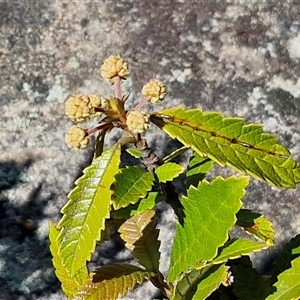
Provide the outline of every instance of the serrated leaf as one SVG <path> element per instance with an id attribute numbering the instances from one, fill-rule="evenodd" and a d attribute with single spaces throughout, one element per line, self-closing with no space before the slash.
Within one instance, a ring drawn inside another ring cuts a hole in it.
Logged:
<path id="1" fill-rule="evenodd" d="M 300 256 L 299 245 L 300 247 L 300 235 L 297 235 L 287 243 L 279 254 L 274 263 L 274 267 L 272 273 L 272 282 L 274 283 L 276 280 L 278 275 L 291 267 L 291 261 L 296 258 Z"/>
<path id="2" fill-rule="evenodd" d="M 220 246 L 224 245 L 228 237 L 228 233 L 237 220 L 235 215 L 242 205 L 241 200 L 245 193 L 245 188 L 250 180 L 246 177 L 235 178 L 234 176 L 226 179 L 218 177 L 211 183 L 205 180 L 199 184 L 197 188 L 191 186 L 188 191 L 188 196 L 182 198 L 182 203 L 184 207 L 185 218 L 183 226 L 179 224 L 176 225 L 176 233 L 173 246 L 171 252 L 171 260 L 168 280 L 174 282 L 178 276 L 189 268 L 202 261 L 210 261 L 217 255 L 217 251 Z"/>
<path id="3" fill-rule="evenodd" d="M 174 294 L 171 298 L 171 300 L 184 300 L 197 299 L 201 300 L 205 299 L 215 290 L 219 287 L 222 281 L 226 281 L 228 275 L 226 266 L 222 264 L 223 265 L 212 266 L 208 266 L 199 270 L 194 269 L 184 275 L 182 279 L 177 283 L 174 290 Z"/>
<path id="4" fill-rule="evenodd" d="M 295 188 L 295 185 L 300 182 L 300 166 L 296 161 L 289 157 L 290 153 L 286 148 L 278 144 L 276 138 L 270 134 L 264 133 L 261 125 L 252 124 L 244 125 L 244 120 L 240 118 L 224 118 L 220 113 L 210 112 L 205 113 L 200 109 L 195 109 L 187 110 L 183 108 L 174 108 L 165 110 L 152 114 L 150 119 L 155 124 L 162 129 L 172 137 L 177 139 L 186 146 L 190 146 L 202 156 L 207 156 L 222 166 L 227 165 L 243 173 L 246 173 L 274 185 L 278 187 Z"/>
<path id="5" fill-rule="evenodd" d="M 140 199 L 146 196 L 147 192 L 151 190 L 154 179 L 153 174 L 140 167 L 136 166 L 132 166 L 121 169 L 120 173 L 116 175 L 116 183 L 114 189 L 114 196 L 113 205 L 116 210 L 127 206 L 131 204 L 135 204 Z"/>
<path id="6" fill-rule="evenodd" d="M 246 209 L 241 209 L 237 214 L 237 225 L 241 227 L 241 228 L 245 230 L 245 232 L 253 236 L 259 240 L 265 243 L 267 248 L 274 245 L 275 233 L 275 232 L 272 226 L 272 223 L 262 215 L 256 212 Z"/>
<path id="7" fill-rule="evenodd" d="M 196 187 L 200 181 L 202 181 L 213 166 L 214 162 L 210 159 L 206 157 L 201 157 L 196 151 L 191 158 L 188 165 L 186 175 L 187 188 L 191 185 L 193 185 Z"/>
<path id="8" fill-rule="evenodd" d="M 276 300 L 295 299 L 295 300 L 300 298 L 300 257 L 298 257 L 291 261 L 291 267 L 280 274 L 278 276 L 278 281 L 272 286 L 277 289 L 276 290 L 276 291 L 267 297 L 266 300 Z"/>
<path id="9" fill-rule="evenodd" d="M 131 147 L 133 148 L 127 148 L 126 151 L 128 153 L 132 156 L 138 159 L 142 157 L 142 153 L 141 150 L 137 149 L 139 148 Z"/>
<path id="10" fill-rule="evenodd" d="M 220 248 L 219 251 L 218 256 L 214 258 L 213 263 L 214 264 L 218 264 L 223 263 L 230 259 L 235 259 L 241 256 L 245 255 L 249 255 L 254 252 L 256 252 L 262 250 L 262 245 L 256 242 L 242 238 L 236 238 L 238 239 L 233 239 L 228 241 L 225 245 Z"/>
<path id="11" fill-rule="evenodd" d="M 132 265 L 126 264 L 115 263 L 115 264 L 106 265 L 96 270 L 96 272 L 93 278 L 84 283 L 78 290 L 78 291 L 72 299 L 75 300 L 95 300 L 104 299 L 111 300 L 119 298 L 117 297 L 122 297 L 129 291 L 133 290 L 137 284 L 142 284 L 145 280 L 149 280 L 152 276 L 156 275 L 154 273 L 146 271 L 138 267 Z"/>
<path id="12" fill-rule="evenodd" d="M 122 239 L 126 242 L 125 246 L 129 249 L 132 250 L 132 254 L 138 261 L 143 266 L 149 271 L 157 272 L 159 267 L 160 251 L 159 253 L 160 242 L 158 239 L 159 231 L 155 228 L 157 223 L 153 219 L 155 213 L 153 210 L 149 210 L 141 214 L 137 214 L 127 220 L 120 226 L 119 230 Z"/>
<path id="13" fill-rule="evenodd" d="M 233 277 L 233 293 L 241 300 L 261 300 L 266 299 L 266 296 L 271 292 L 271 288 L 255 270 L 251 268 L 240 265 L 237 265 L 229 267 Z M 289 298 L 285 298 L 286 300 Z"/>
<path id="14" fill-rule="evenodd" d="M 171 163 L 167 163 L 160 166 L 155 170 L 155 172 L 160 182 L 165 183 L 168 181 L 172 181 L 172 180 L 180 175 L 184 171 L 184 167 L 176 163 L 169 162 Z"/>
<path id="15" fill-rule="evenodd" d="M 146 196 L 146 197 L 140 200 L 136 203 L 125 207 L 115 211 L 112 214 L 113 218 L 128 218 L 134 216 L 134 215 L 139 213 L 140 214 L 155 207 L 157 203 L 163 200 L 162 194 L 161 194 L 157 192 L 149 192 Z"/>
<path id="16" fill-rule="evenodd" d="M 101 156 L 93 160 L 92 164 L 83 171 L 84 175 L 75 181 L 76 187 L 68 194 L 69 200 L 62 210 L 63 216 L 58 225 L 58 228 L 61 228 L 59 236 L 60 246 L 60 252 L 66 268 L 72 277 L 84 266 L 86 265 L 86 261 L 90 260 L 91 254 L 94 250 L 96 241 L 100 239 L 100 232 L 104 229 L 105 219 L 109 217 L 110 204 L 111 200 L 111 193 L 110 186 L 115 181 L 114 177 L 118 171 L 120 160 L 120 146 L 116 145 L 103 152 Z"/>
<path id="17" fill-rule="evenodd" d="M 55 273 L 57 277 L 61 283 L 63 292 L 69 297 L 72 296 L 77 287 L 81 285 L 89 276 L 88 275 L 87 269 L 85 266 L 80 270 L 76 274 L 74 277 L 70 277 L 70 276 L 67 270 L 64 266 L 64 261 L 59 251 L 59 242 L 58 240 L 59 232 L 56 228 L 52 222 L 50 222 L 49 232 L 50 246 L 50 250 L 53 257 L 52 261 L 55 268 Z"/>

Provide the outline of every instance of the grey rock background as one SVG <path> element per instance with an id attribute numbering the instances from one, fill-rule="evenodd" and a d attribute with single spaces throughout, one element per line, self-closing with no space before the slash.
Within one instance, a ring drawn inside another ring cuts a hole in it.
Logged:
<path id="1" fill-rule="evenodd" d="M 294 158 L 300 161 L 300 25 L 299 21 L 300 7 L 298 1 L 194 1 L 190 0 L 92 1 L 21 1 L 0 1 L 0 104 L 1 108 L 0 155 L 0 299 L 64 299 L 52 268 L 47 239 L 49 219 L 57 223 L 60 216 L 59 212 L 74 181 L 91 159 L 92 148 L 77 152 L 70 151 L 64 143 L 64 133 L 71 124 L 64 115 L 64 101 L 69 93 L 85 93 L 100 92 L 106 95 L 112 94 L 110 87 L 99 75 L 99 69 L 104 59 L 110 55 L 121 54 L 129 63 L 131 74 L 123 88 L 131 91 L 130 106 L 138 103 L 143 84 L 154 77 L 163 81 L 169 88 L 169 95 L 161 107 L 179 105 L 222 111 L 225 116 L 242 116 L 249 122 L 262 123 L 266 130 L 277 135 L 281 143 L 290 149 Z M 245 201 L 245 207 L 257 210 L 272 220 L 276 229 L 278 246 L 275 250 L 268 250 L 253 259 L 260 270 L 266 271 L 277 250 L 283 242 L 300 232 L 300 190 L 278 190 L 256 180 L 252 180 Z M 117 243 L 104 245 L 94 257 L 94 261 L 102 264 L 112 260 L 128 260 L 128 253 L 122 250 Z M 148 134 L 152 144 L 161 152 L 167 152 L 165 138 L 154 129 Z M 163 235 L 168 235 L 175 223 L 166 207 L 160 226 L 164 228 Z M 126 299 L 151 299 L 156 292 L 148 285 Z M 18 222 L 31 218 L 37 226 L 36 232 L 26 231 Z M 162 246 L 167 257 L 168 243 Z M 226 169 L 223 174 L 232 173 Z"/>

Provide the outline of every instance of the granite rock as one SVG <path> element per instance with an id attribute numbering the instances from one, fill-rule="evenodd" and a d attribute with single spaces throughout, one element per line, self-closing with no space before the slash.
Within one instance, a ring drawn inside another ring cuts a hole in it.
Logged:
<path id="1" fill-rule="evenodd" d="M 59 212 L 74 181 L 91 159 L 92 148 L 76 152 L 69 150 L 64 142 L 64 133 L 71 124 L 64 115 L 63 104 L 68 94 L 100 92 L 105 95 L 113 94 L 111 88 L 99 75 L 99 68 L 103 60 L 110 55 L 120 54 L 128 61 L 132 76 L 124 83 L 124 89 L 131 92 L 129 106 L 137 105 L 143 84 L 153 78 L 161 80 L 168 86 L 169 94 L 159 108 L 172 106 L 199 107 L 206 111 L 215 110 L 220 111 L 226 116 L 241 116 L 249 123 L 255 122 L 263 124 L 266 130 L 276 135 L 281 143 L 289 148 L 293 157 L 300 162 L 300 25 L 299 20 L 300 6 L 297 1 L 243 1 L 221 0 L 199 1 L 194 0 L 88 1 L 2 1 L 0 5 L 0 103 L 2 114 L 0 120 L 1 129 L 0 136 L 0 299 L 64 299 L 52 267 L 47 238 L 49 220 L 57 222 L 60 216 Z M 254 257 L 255 266 L 265 272 L 281 244 L 300 231 L 300 190 L 279 190 L 252 179 L 245 200 L 245 207 L 257 210 L 273 221 L 277 234 L 277 247 Z M 96 254 L 93 261 L 102 264 L 114 260 L 131 260 L 127 252 L 116 242 L 102 246 Z M 148 135 L 151 145 L 157 148 L 160 153 L 166 153 L 166 137 L 153 128 Z M 165 207 L 160 226 L 165 236 L 174 228 L 174 221 L 169 210 Z M 126 299 L 151 299 L 156 291 L 147 285 L 130 296 Z M 31 219 L 36 227 L 35 231 L 24 228 L 24 221 Z M 230 170 L 215 168 L 214 173 L 232 174 Z M 165 258 L 168 252 L 168 245 L 163 244 Z"/>

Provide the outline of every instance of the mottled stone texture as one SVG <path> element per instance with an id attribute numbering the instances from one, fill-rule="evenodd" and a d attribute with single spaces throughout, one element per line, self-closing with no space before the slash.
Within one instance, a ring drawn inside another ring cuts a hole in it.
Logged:
<path id="1" fill-rule="evenodd" d="M 299 23 L 300 7 L 297 1 L 195 1 L 191 0 L 89 1 L 0 1 L 0 104 L 1 108 L 0 181 L 0 299 L 64 299 L 54 275 L 48 248 L 48 220 L 59 220 L 59 212 L 74 181 L 91 159 L 92 148 L 77 152 L 69 151 L 64 142 L 64 132 L 72 124 L 64 116 L 63 103 L 68 93 L 100 92 L 106 95 L 113 93 L 110 87 L 99 75 L 99 66 L 108 55 L 120 54 L 128 60 L 131 70 L 131 78 L 125 84 L 126 89 L 131 91 L 130 105 L 136 104 L 143 84 L 151 78 L 161 79 L 169 87 L 169 95 L 160 107 L 178 105 L 221 111 L 227 116 L 242 116 L 249 122 L 263 123 L 266 130 L 277 135 L 281 143 L 288 147 L 295 159 L 300 160 L 300 27 Z M 257 210 L 274 221 L 279 244 L 298 233 L 300 226 L 300 201 L 299 190 L 278 190 L 256 180 L 251 181 L 245 201 L 245 207 Z M 103 246 L 95 260 L 105 263 L 113 259 L 123 260 L 128 259 L 127 252 L 118 251 L 118 244 Z M 262 271 L 266 269 L 277 250 L 269 250 L 254 258 L 256 264 Z M 157 146 L 159 151 L 167 153 L 165 137 L 153 130 L 149 135 L 152 145 Z M 126 299 L 151 299 L 153 294 L 148 285 L 143 291 Z M 28 218 L 32 219 L 37 227 L 36 231 L 26 230 L 21 222 Z M 166 213 L 162 220 L 163 228 L 173 228 L 172 218 Z"/>

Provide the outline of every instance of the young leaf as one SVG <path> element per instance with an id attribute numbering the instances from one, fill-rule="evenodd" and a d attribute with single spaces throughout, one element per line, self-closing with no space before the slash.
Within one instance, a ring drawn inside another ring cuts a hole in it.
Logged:
<path id="1" fill-rule="evenodd" d="M 148 191 L 151 190 L 154 178 L 153 174 L 140 167 L 136 166 L 131 166 L 125 168 L 121 170 L 119 174 L 116 175 L 116 183 L 114 189 L 114 194 L 113 205 L 116 210 L 134 203 L 138 202 L 141 198 L 145 197 Z"/>
<path id="2" fill-rule="evenodd" d="M 153 219 L 155 213 L 152 209 L 141 214 L 137 214 L 129 219 L 120 226 L 119 230 L 122 239 L 126 242 L 125 246 L 129 249 L 132 250 L 132 254 L 139 262 L 142 265 L 149 271 L 157 272 L 159 267 L 159 262 L 160 254 L 159 252 L 160 242 L 158 238 L 159 231 L 155 227 L 156 223 Z"/>
<path id="3" fill-rule="evenodd" d="M 155 172 L 160 182 L 166 183 L 167 181 L 171 181 L 175 178 L 179 176 L 184 170 L 184 167 L 176 163 L 169 162 L 171 163 L 167 163 L 160 166 L 155 170 Z"/>
<path id="4" fill-rule="evenodd" d="M 72 299 L 75 300 L 88 300 L 111 299 L 116 299 L 119 297 L 123 297 L 128 291 L 133 290 L 136 285 L 142 283 L 146 280 L 148 280 L 156 274 L 146 271 L 138 267 L 128 264 L 115 263 L 115 264 L 106 265 L 96 270 L 96 272 L 93 277 L 87 281 L 77 289 L 77 292 Z"/>
<path id="5" fill-rule="evenodd" d="M 258 243 L 253 241 L 242 238 L 236 238 L 238 239 L 233 239 L 229 241 L 223 246 L 219 249 L 219 253 L 217 257 L 214 258 L 213 263 L 214 264 L 219 264 L 225 262 L 230 259 L 235 259 L 243 255 L 248 255 L 254 252 L 262 250 L 262 246 Z"/>
<path id="6" fill-rule="evenodd" d="M 291 261 L 296 258 L 300 256 L 300 252 L 299 248 L 300 244 L 300 235 L 297 235 L 286 244 L 280 253 L 275 261 L 274 266 L 274 268 L 272 272 L 272 282 L 276 281 L 278 275 L 291 267 Z"/>
<path id="7" fill-rule="evenodd" d="M 83 267 L 90 258 L 95 247 L 96 241 L 100 239 L 100 232 L 104 229 L 105 219 L 109 217 L 109 212 L 112 193 L 110 187 L 113 182 L 118 171 L 120 159 L 120 146 L 117 145 L 103 152 L 101 156 L 93 160 L 92 164 L 83 171 L 84 175 L 75 182 L 76 186 L 69 194 L 69 200 L 62 210 L 63 216 L 58 225 L 58 228 L 61 228 L 59 236 L 60 248 L 60 252 L 66 268 L 72 277 Z"/>
<path id="8" fill-rule="evenodd" d="M 85 266 L 77 272 L 74 277 L 70 277 L 64 265 L 63 259 L 59 251 L 59 242 L 58 240 L 59 232 L 56 228 L 52 222 L 50 222 L 49 234 L 50 244 L 50 250 L 53 257 L 52 261 L 55 268 L 55 273 L 62 285 L 62 289 L 67 296 L 71 297 L 78 286 L 79 286 L 88 278 L 88 274 L 87 269 Z"/>
<path id="9" fill-rule="evenodd" d="M 165 163 L 167 163 L 179 156 L 191 148 L 189 147 L 184 146 L 182 147 L 177 149 L 172 152 L 163 158 L 162 161 Z"/>
<path id="10" fill-rule="evenodd" d="M 282 273 L 278 275 L 278 281 L 272 286 L 276 288 L 276 291 L 267 297 L 266 300 L 289 299 L 299 299 L 300 297 L 300 279 L 299 281 L 300 275 L 300 256 L 291 261 L 291 268 L 290 268 L 286 270 Z"/>
<path id="11" fill-rule="evenodd" d="M 200 181 L 202 181 L 213 166 L 214 162 L 210 159 L 206 157 L 206 158 L 201 157 L 196 151 L 191 158 L 188 165 L 186 175 L 187 188 L 191 185 L 193 185 L 196 187 Z"/>
<path id="12" fill-rule="evenodd" d="M 105 137 L 107 130 L 100 130 L 96 138 L 95 148 L 94 153 L 94 158 L 96 158 L 100 156 L 103 152 Z"/>
<path id="13" fill-rule="evenodd" d="M 171 252 L 171 262 L 168 277 L 169 281 L 174 282 L 179 275 L 191 267 L 202 261 L 210 261 L 217 255 L 217 251 L 220 246 L 224 245 L 228 237 L 228 233 L 237 220 L 235 215 L 242 205 L 241 200 L 245 193 L 245 188 L 250 180 L 246 177 L 239 177 L 241 178 L 232 177 L 225 179 L 218 177 L 211 183 L 205 180 L 199 184 L 197 188 L 191 186 L 188 191 L 188 196 L 182 199 L 185 215 L 184 226 L 177 224 L 174 242 Z"/>
<path id="14" fill-rule="evenodd" d="M 180 300 L 184 299 L 186 300 L 193 299 L 197 299 L 202 300 L 209 296 L 212 292 L 218 288 L 222 281 L 226 281 L 228 275 L 226 266 L 222 264 L 217 266 L 208 266 L 199 270 L 194 269 L 184 275 L 184 276 L 176 285 L 174 289 L 174 294 L 171 298 L 171 300 Z"/>
<path id="15" fill-rule="evenodd" d="M 129 205 L 123 208 L 117 210 L 112 213 L 112 217 L 115 218 L 128 218 L 134 216 L 134 215 L 139 213 L 140 214 L 146 211 L 146 210 L 150 210 L 154 208 L 158 202 L 162 201 L 163 199 L 163 195 L 157 192 L 149 192 L 146 196 L 146 197 L 140 200 L 137 203 Z"/>
<path id="16" fill-rule="evenodd" d="M 241 209 L 237 214 L 237 222 L 236 224 L 241 227 L 249 234 L 253 236 L 259 240 L 265 243 L 267 248 L 274 245 L 275 233 L 271 222 L 262 215 L 256 212 L 246 209 Z"/>
<path id="17" fill-rule="evenodd" d="M 137 159 L 142 157 L 142 153 L 141 150 L 137 149 L 139 148 L 133 147 L 131 148 L 127 148 L 126 151 L 128 153 L 132 156 L 136 158 L 137 158 Z"/>
<path id="18" fill-rule="evenodd" d="M 244 300 L 261 300 L 266 299 L 267 295 L 271 292 L 271 288 L 263 279 L 254 269 L 249 267 L 245 267 L 242 265 L 236 265 L 229 267 L 233 277 L 233 292 L 239 299 Z M 289 298 L 281 298 L 284 299 L 291 299 Z M 279 297 L 275 299 L 280 299 Z"/>
<path id="19" fill-rule="evenodd" d="M 184 108 L 166 109 L 156 113 L 151 116 L 151 121 L 166 132 L 173 138 L 177 139 L 186 146 L 190 146 L 202 156 L 207 156 L 221 165 L 227 165 L 243 173 L 246 173 L 279 187 L 294 188 L 296 184 L 300 182 L 300 165 L 290 157 L 289 151 L 284 147 L 278 144 L 276 138 L 272 135 L 263 132 L 262 126 L 253 124 L 245 125 L 243 119 L 239 118 L 225 118 L 219 113 L 211 112 L 206 114 L 199 109 L 185 110 Z"/>

